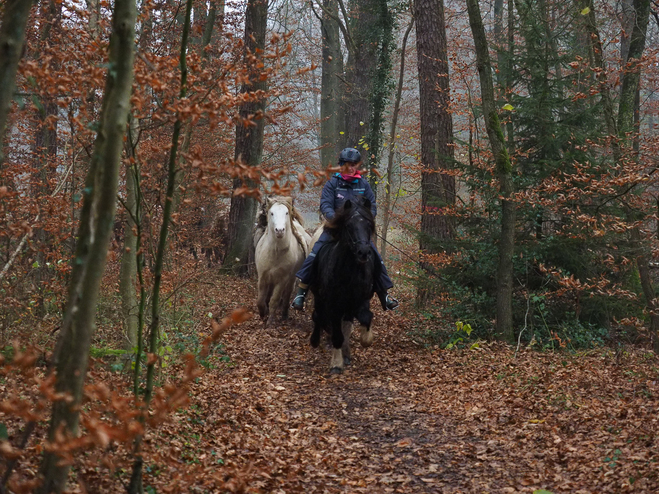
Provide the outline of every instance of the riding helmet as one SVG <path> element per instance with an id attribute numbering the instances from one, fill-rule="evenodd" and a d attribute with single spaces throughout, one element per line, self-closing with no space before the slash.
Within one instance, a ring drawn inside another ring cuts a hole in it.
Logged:
<path id="1" fill-rule="evenodd" d="M 362 159 L 360 152 L 354 148 L 345 148 L 340 152 L 339 159 L 339 163 L 342 164 L 346 162 L 352 162 L 356 163 L 361 161 Z"/>

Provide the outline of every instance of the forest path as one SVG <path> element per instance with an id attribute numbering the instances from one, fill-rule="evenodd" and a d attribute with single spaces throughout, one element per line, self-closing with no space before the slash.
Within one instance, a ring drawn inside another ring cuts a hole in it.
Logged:
<path id="1" fill-rule="evenodd" d="M 417 347 L 405 332 L 410 320 L 400 313 L 385 313 L 377 306 L 374 321 L 375 342 L 369 349 L 362 349 L 353 333 L 353 362 L 342 375 L 329 375 L 330 351 L 310 348 L 310 311 L 292 314 L 290 322 L 269 330 L 256 318 L 227 330 L 222 337 L 230 364 L 213 369 L 195 385 L 193 406 L 205 442 L 217 446 L 210 452 L 220 463 L 243 470 L 247 492 L 390 492 L 413 493 L 438 492 L 532 492 L 540 487 L 558 492 L 646 492 L 645 487 L 659 486 L 651 460 L 633 488 L 629 488 L 629 473 L 621 469 L 606 469 L 602 459 L 615 447 L 613 435 L 587 437 L 597 414 L 578 420 L 570 416 L 570 398 L 558 400 L 554 411 L 536 394 L 554 390 L 551 383 L 565 378 L 552 362 L 540 362 L 549 374 L 531 370 L 528 386 L 522 386 L 525 362 L 513 361 L 512 351 L 490 347 L 479 352 L 430 350 Z M 227 288 L 235 299 L 248 300 L 251 288 L 239 282 Z M 636 449 L 616 456 L 633 458 L 642 459 Z M 583 399 L 574 395 L 573 400 L 590 412 Z M 647 449 L 648 444 L 638 444 L 638 449 Z"/>

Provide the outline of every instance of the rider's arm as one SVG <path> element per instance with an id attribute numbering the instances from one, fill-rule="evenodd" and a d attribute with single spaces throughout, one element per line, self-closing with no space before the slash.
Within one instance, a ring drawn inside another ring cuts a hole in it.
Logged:
<path id="1" fill-rule="evenodd" d="M 377 213 L 377 209 L 376 200 L 374 193 L 369 183 L 366 179 L 362 179 L 364 183 L 365 190 L 363 196 L 371 202 L 371 210 L 374 217 L 375 217 Z"/>
<path id="2" fill-rule="evenodd" d="M 326 183 L 322 191 L 320 205 L 320 210 L 323 215 L 327 220 L 331 220 L 335 214 L 334 202 L 335 198 L 335 189 L 336 185 L 334 180 L 330 179 Z"/>

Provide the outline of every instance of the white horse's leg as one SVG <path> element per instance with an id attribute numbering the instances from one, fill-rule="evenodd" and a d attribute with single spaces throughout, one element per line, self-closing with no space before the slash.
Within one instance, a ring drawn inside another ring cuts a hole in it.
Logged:
<path id="1" fill-rule="evenodd" d="M 288 281 L 282 285 L 281 297 L 282 319 L 287 320 L 289 316 L 289 311 L 291 296 L 294 286 L 294 281 Z"/>
<path id="2" fill-rule="evenodd" d="M 274 287 L 270 300 L 269 307 L 269 315 L 267 324 L 269 328 L 275 326 L 276 320 L 277 310 L 281 303 L 281 296 L 282 290 L 281 283 L 277 283 Z"/>
<path id="3" fill-rule="evenodd" d="M 344 340 L 342 348 L 343 360 L 345 365 L 351 365 L 351 360 L 350 339 L 353 328 L 353 322 L 344 320 L 342 323 L 342 329 Z"/>
<path id="4" fill-rule="evenodd" d="M 265 282 L 265 277 L 259 277 L 258 286 L 258 292 L 257 305 L 259 313 L 260 319 L 265 320 L 268 316 L 268 306 L 272 289 L 270 285 Z"/>

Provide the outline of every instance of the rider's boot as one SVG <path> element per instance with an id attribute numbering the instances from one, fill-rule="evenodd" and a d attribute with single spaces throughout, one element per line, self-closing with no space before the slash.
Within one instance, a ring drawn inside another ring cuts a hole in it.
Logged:
<path id="1" fill-rule="evenodd" d="M 304 304 L 306 295 L 308 291 L 308 284 L 299 283 L 296 295 L 295 296 L 291 305 L 293 309 L 300 311 L 304 310 Z"/>
<path id="2" fill-rule="evenodd" d="M 388 310 L 392 310 L 396 309 L 399 305 L 398 300 L 394 298 L 385 291 L 381 291 L 377 293 L 377 294 L 382 306 L 383 310 L 387 311 Z"/>

